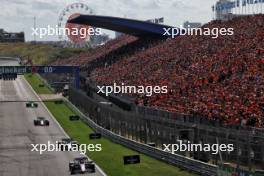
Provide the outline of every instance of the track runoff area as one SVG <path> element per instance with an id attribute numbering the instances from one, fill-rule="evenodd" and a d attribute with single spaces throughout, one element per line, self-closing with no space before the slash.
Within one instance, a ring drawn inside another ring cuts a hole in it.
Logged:
<path id="1" fill-rule="evenodd" d="M 25 136 L 22 138 L 27 138 L 31 136 L 31 139 L 19 145 L 14 144 L 12 147 L 15 151 L 20 151 L 21 159 L 17 162 L 21 164 L 26 161 L 31 168 L 33 156 L 38 159 L 34 161 L 34 165 L 37 165 L 36 169 L 30 169 L 21 175 L 37 175 L 41 174 L 56 175 L 81 174 L 98 175 L 122 175 L 131 176 L 144 174 L 149 176 L 158 175 L 174 176 L 177 175 L 181 176 L 195 175 L 175 167 L 137 152 L 124 147 L 100 136 L 100 134 L 97 134 L 83 122 L 79 118 L 79 114 L 75 114 L 64 102 L 59 99 L 45 101 L 41 102 L 40 95 L 53 95 L 52 90 L 45 85 L 37 74 L 31 74 L 30 71 L 18 72 L 19 76 L 10 70 L 24 67 L 13 67 L 1 67 L 2 71 L 1 88 L 2 92 L 5 97 L 1 99 L 1 103 L 13 109 L 22 109 L 23 113 L 19 111 L 17 115 L 14 115 L 13 120 L 21 119 L 17 126 L 23 124 Z M 9 168 L 5 169 L 4 172 L 13 172 L 18 173 L 22 166 L 17 171 L 13 171 Z M 6 89 L 10 89 L 10 85 L 13 85 L 14 91 L 8 94 Z M 15 95 L 20 94 L 24 94 L 19 97 L 11 97 L 11 94 Z M 2 72 L 4 68 L 8 68 L 7 71 Z M 18 129 L 8 129 L 13 132 Z M 47 165 L 49 169 L 41 168 Z M 10 111 L 4 118 L 8 118 Z M 30 156 L 29 158 L 24 158 L 25 155 Z M 37 134 L 37 139 L 32 137 Z M 1 164 L 2 169 L 6 165 Z M 42 68 L 38 70 L 45 70 L 46 68 Z M 22 120 L 21 116 L 27 119 Z M 31 70 L 28 66 L 27 70 Z M 50 157 L 54 159 L 46 159 Z M 4 159 L 8 162 L 8 158 Z M 0 153 L 0 158 L 3 156 Z M 29 116 L 27 113 L 31 113 Z"/>

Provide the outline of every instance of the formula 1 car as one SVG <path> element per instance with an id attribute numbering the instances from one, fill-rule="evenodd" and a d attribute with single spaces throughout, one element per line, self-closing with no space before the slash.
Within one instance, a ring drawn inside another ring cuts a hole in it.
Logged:
<path id="1" fill-rule="evenodd" d="M 75 158 L 74 161 L 70 162 L 69 165 L 69 170 L 71 175 L 76 174 L 94 173 L 95 173 L 95 163 L 94 165 L 93 161 L 89 161 L 88 158 L 84 157 L 78 157 L 80 158 Z"/>
<path id="2" fill-rule="evenodd" d="M 38 106 L 38 104 L 34 102 L 27 102 L 26 105 L 27 108 L 37 108 Z"/>
<path id="3" fill-rule="evenodd" d="M 34 125 L 37 126 L 49 126 L 49 121 L 47 120 L 43 117 L 37 117 L 36 121 L 35 119 L 34 121 Z"/>
<path id="4" fill-rule="evenodd" d="M 79 143 L 78 145 L 77 141 L 75 141 L 69 138 L 63 138 L 62 141 L 58 142 L 58 146 L 61 150 L 62 151 L 71 151 L 73 147 L 74 148 L 78 148 L 79 147 Z"/>

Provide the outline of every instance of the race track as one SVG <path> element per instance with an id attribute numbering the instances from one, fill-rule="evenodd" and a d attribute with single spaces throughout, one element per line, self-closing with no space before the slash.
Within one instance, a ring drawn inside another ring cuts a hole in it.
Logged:
<path id="1" fill-rule="evenodd" d="M 6 81 L 0 80 L 0 155 L 0 176 L 61 176 L 70 175 L 68 166 L 70 161 L 76 157 L 81 156 L 78 152 L 51 152 L 41 155 L 37 152 L 32 152 L 31 144 L 47 144 L 48 140 L 54 143 L 61 140 L 61 138 L 65 138 L 65 135 L 63 131 L 55 121 L 54 119 L 42 104 L 38 103 L 39 107 L 35 109 L 26 108 L 25 103 L 19 101 L 26 101 L 30 100 L 37 101 L 39 100 L 27 83 L 23 76 L 18 76 L 18 79 L 14 81 Z M 50 127 L 35 127 L 33 124 L 33 120 L 39 116 L 46 117 L 50 122 Z M 17 65 L 16 61 L 7 62 L 6 60 L 2 61 L 0 59 L 0 66 L 5 65 Z M 88 175 L 103 175 L 96 171 L 96 174 L 85 174 Z M 19 102 L 4 102 L 9 100 Z"/>

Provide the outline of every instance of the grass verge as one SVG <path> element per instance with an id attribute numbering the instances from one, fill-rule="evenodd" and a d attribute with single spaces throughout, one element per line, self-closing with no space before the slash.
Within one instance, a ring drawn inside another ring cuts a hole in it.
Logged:
<path id="1" fill-rule="evenodd" d="M 40 79 L 37 75 L 31 74 L 26 74 L 25 77 L 26 79 L 30 84 L 34 90 L 37 94 L 52 94 L 52 92 Z M 42 85 L 44 86 L 39 86 Z"/>

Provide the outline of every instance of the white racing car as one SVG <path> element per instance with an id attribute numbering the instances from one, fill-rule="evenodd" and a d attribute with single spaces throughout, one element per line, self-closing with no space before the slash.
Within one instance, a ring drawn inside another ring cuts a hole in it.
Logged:
<path id="1" fill-rule="evenodd" d="M 78 157 L 80 158 L 75 158 L 74 161 L 70 162 L 69 165 L 69 170 L 71 175 L 76 174 L 94 173 L 95 173 L 95 163 L 94 165 L 93 161 L 89 161 L 88 158 L 84 157 Z"/>

